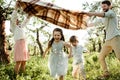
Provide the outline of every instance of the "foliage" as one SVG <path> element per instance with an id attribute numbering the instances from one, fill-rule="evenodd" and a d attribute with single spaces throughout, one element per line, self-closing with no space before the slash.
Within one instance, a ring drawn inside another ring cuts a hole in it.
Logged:
<path id="1" fill-rule="evenodd" d="M 53 80 L 53 79 L 50 75 L 47 64 L 48 60 L 48 56 L 44 59 L 39 56 L 30 56 L 30 58 L 27 62 L 26 68 L 26 72 L 25 73 L 21 73 L 15 78 L 18 80 Z M 87 79 L 90 80 L 99 80 L 98 78 L 102 73 L 98 60 L 98 53 L 94 52 L 89 54 L 86 53 L 84 54 L 85 58 L 85 70 L 87 75 Z M 120 74 L 119 69 L 120 65 L 117 59 L 116 59 L 114 54 L 110 54 L 110 56 L 106 58 L 111 74 L 111 75 L 109 78 L 105 79 L 102 80 L 120 80 Z M 14 65 L 14 62 L 12 61 L 10 64 L 5 66 L 6 65 L 0 65 L 1 69 L 0 67 L 0 80 L 15 80 L 13 69 Z M 72 67 L 72 59 L 73 58 L 69 59 L 69 63 L 68 72 L 65 78 L 65 80 L 73 80 L 72 75 L 71 77 Z M 10 58 L 13 60 L 12 57 Z"/>
<path id="2" fill-rule="evenodd" d="M 17 77 L 16 76 L 17 80 L 52 80 L 52 77 L 50 75 L 47 64 L 48 60 L 48 56 L 46 59 L 44 59 L 39 56 L 37 56 L 33 55 L 35 56 L 30 56 L 30 58 L 27 63 L 26 67 L 26 71 L 25 73 L 21 73 Z M 88 80 L 98 80 L 99 75 L 102 74 L 98 60 L 98 53 L 93 53 L 89 54 L 84 54 L 85 56 L 85 62 L 86 60 L 85 68 Z M 120 80 L 120 74 L 119 69 L 120 65 L 118 61 L 114 56 L 114 54 L 111 54 L 106 60 L 108 63 L 109 68 L 111 72 L 111 77 L 107 79 L 103 79 L 106 80 Z M 12 61 L 13 59 L 13 55 L 11 55 L 11 63 L 7 65 L 0 65 L 0 80 L 15 80 L 15 78 L 13 70 L 14 66 L 14 62 Z M 101 3 L 94 3 L 90 4 L 86 3 L 86 5 L 83 5 L 87 7 L 84 9 L 88 8 L 91 10 L 89 11 L 96 11 L 94 10 L 99 11 L 100 9 L 101 8 L 97 6 Z M 72 59 L 69 60 L 69 65 L 68 72 L 65 78 L 67 80 L 73 80 L 71 72 L 72 72 Z M 114 2 L 115 8 L 112 8 L 118 13 L 116 14 L 120 15 L 119 9 L 120 5 L 118 4 L 120 4 L 120 0 L 113 0 Z M 5 2 L 2 0 L 0 0 L 0 6 L 1 4 L 4 10 L 5 8 L 5 12 L 9 13 L 7 14 L 9 15 L 13 9 L 11 8 L 10 8 L 6 10 L 7 7 L 4 6 Z M 50 37 L 51 36 L 48 31 L 43 29 L 39 29 L 42 34 L 43 32 L 44 36 Z M 95 28 L 95 35 L 97 32 L 100 36 L 101 34 L 102 33 L 102 37 L 103 35 L 103 33 L 98 30 L 102 30 L 100 29 L 96 30 Z M 35 44 L 35 39 L 32 35 L 30 40 Z M 28 28 L 30 33 L 34 33 L 37 31 L 35 30 L 30 30 L 28 27 L 27 30 Z M 32 45 L 31 51 L 34 52 L 33 46 L 35 45 Z M 39 22 L 34 21 L 37 22 L 33 24 L 38 24 Z M 96 37 L 95 40 L 97 43 L 99 41 L 96 41 L 97 39 Z M 56 0 L 52 0 L 53 2 Z M 45 44 L 48 40 L 45 42 L 44 42 Z M 40 23 L 42 24 L 41 20 Z M 43 24 L 46 26 L 48 25 Z M 89 43 L 92 44 L 92 42 Z M 91 44 L 90 47 L 91 49 Z M 7 19 L 9 19 L 8 17 Z M 99 31 L 99 34 L 98 32 Z M 94 42 L 94 39 L 93 40 Z M 37 51 L 38 53 L 38 50 Z"/>

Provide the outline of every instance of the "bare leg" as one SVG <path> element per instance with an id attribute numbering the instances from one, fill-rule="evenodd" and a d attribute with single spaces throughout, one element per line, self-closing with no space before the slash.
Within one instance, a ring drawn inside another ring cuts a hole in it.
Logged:
<path id="1" fill-rule="evenodd" d="M 73 78 L 76 79 L 77 77 L 77 71 L 73 73 Z"/>
<path id="2" fill-rule="evenodd" d="M 86 80 L 86 76 L 84 68 L 84 64 L 82 62 L 79 67 L 80 67 L 80 73 L 78 74 L 81 74 L 83 79 L 84 80 Z M 79 77 L 80 77 L 80 76 L 79 75 Z"/>
<path id="3" fill-rule="evenodd" d="M 60 76 L 59 79 L 60 80 L 64 80 L 64 76 Z"/>
<path id="4" fill-rule="evenodd" d="M 22 61 L 21 65 L 21 69 L 23 73 L 25 71 L 26 61 Z"/>
<path id="5" fill-rule="evenodd" d="M 21 61 L 17 61 L 14 68 L 15 74 L 18 74 L 20 69 L 21 63 Z"/>
<path id="6" fill-rule="evenodd" d="M 79 69 L 79 65 L 74 65 L 73 68 L 72 75 L 74 79 L 77 79 L 78 77 Z"/>

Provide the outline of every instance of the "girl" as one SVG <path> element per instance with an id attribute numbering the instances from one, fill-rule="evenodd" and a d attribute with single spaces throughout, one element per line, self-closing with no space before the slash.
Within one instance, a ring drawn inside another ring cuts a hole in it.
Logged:
<path id="1" fill-rule="evenodd" d="M 81 45 L 78 45 L 79 42 L 76 36 L 71 36 L 70 39 L 70 43 L 72 44 L 72 48 L 73 62 L 73 68 L 72 75 L 74 79 L 76 79 L 79 73 L 80 75 L 80 72 L 84 80 L 86 80 L 86 76 L 84 70 L 84 62 L 83 55 L 82 54 L 84 49 L 83 48 Z M 79 75 L 79 77 L 80 77 L 80 76 Z"/>
<path id="2" fill-rule="evenodd" d="M 71 55 L 71 46 L 65 42 L 64 41 L 64 36 L 62 30 L 59 28 L 55 28 L 53 31 L 53 38 L 49 41 L 47 49 L 46 49 L 44 54 L 43 55 L 44 58 L 46 54 L 51 48 L 51 50 L 49 58 L 49 63 L 48 64 L 51 76 L 55 78 L 58 77 L 59 77 L 59 80 L 64 80 L 64 77 L 67 72 L 68 62 L 68 58 L 64 51 L 65 51 L 65 47 L 68 47 L 70 50 L 70 52 L 69 57 Z"/>
<path id="3" fill-rule="evenodd" d="M 26 62 L 28 59 L 28 53 L 25 37 L 25 33 L 23 27 L 27 25 L 26 24 L 28 21 L 30 17 L 30 15 L 28 15 L 28 16 L 20 26 L 19 23 L 17 15 L 17 12 L 18 4 L 16 3 L 15 9 L 12 14 L 11 20 L 10 24 L 11 22 L 10 30 L 14 35 L 15 44 L 14 49 L 14 60 L 16 63 L 14 68 L 15 74 L 18 74 L 20 69 L 20 67 L 23 72 L 25 69 Z"/>

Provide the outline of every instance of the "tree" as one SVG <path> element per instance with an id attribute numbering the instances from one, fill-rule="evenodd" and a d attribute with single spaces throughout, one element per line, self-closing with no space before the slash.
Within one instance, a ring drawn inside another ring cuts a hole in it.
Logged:
<path id="1" fill-rule="evenodd" d="M 7 18 L 8 13 L 9 15 L 9 7 L 10 3 L 7 8 L 2 7 L 3 4 L 4 6 L 4 1 L 0 0 L 1 5 L 0 3 L 1 7 L 0 5 L 0 46 L 1 44 L 0 51 L 0 62 L 3 63 L 9 63 L 10 61 L 9 55 L 7 51 L 6 45 L 6 41 L 5 30 L 5 21 Z"/>
<path id="2" fill-rule="evenodd" d="M 32 24 L 32 26 L 38 26 L 38 27 L 34 27 L 34 28 L 32 28 L 28 26 L 26 28 L 29 31 L 27 33 L 32 33 L 28 35 L 30 37 L 30 39 L 32 39 L 32 42 L 34 44 L 34 46 L 32 45 L 31 47 L 29 46 L 29 48 L 33 48 L 34 47 L 34 49 L 33 50 L 34 52 L 33 52 L 33 55 L 36 55 L 39 52 L 42 57 L 42 55 L 44 53 L 43 46 L 42 44 L 46 44 L 46 41 L 45 41 L 42 43 L 42 42 L 40 38 L 41 37 L 40 34 L 42 34 L 48 38 L 47 41 L 49 41 L 51 35 L 50 34 L 48 31 L 44 30 L 45 27 L 51 27 L 49 26 L 49 23 L 42 21 L 41 19 L 38 19 L 39 18 L 33 17 L 33 19 L 34 20 Z M 38 44 L 36 45 L 36 43 Z M 39 49 L 39 51 L 37 51 Z M 38 24 L 40 24 L 38 25 Z M 32 34 L 34 34 L 32 35 Z M 37 47 L 37 46 L 39 46 Z M 35 36 L 35 37 L 34 37 Z"/>

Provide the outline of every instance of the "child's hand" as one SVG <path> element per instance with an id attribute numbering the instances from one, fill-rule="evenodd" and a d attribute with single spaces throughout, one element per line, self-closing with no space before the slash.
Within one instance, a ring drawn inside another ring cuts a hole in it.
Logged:
<path id="1" fill-rule="evenodd" d="M 69 53 L 68 58 L 71 58 L 73 56 L 70 54 Z"/>
<path id="2" fill-rule="evenodd" d="M 45 58 L 45 53 L 43 53 L 42 57 Z"/>

